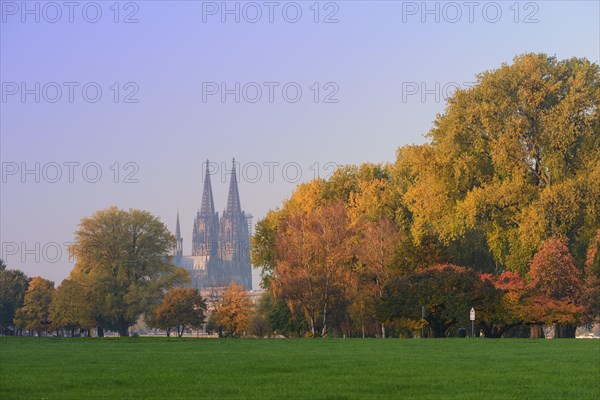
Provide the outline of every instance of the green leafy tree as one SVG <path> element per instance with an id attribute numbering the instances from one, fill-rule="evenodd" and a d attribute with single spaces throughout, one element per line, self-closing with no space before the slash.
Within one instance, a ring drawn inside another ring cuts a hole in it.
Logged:
<path id="1" fill-rule="evenodd" d="M 252 245 L 250 250 L 252 266 L 261 267 L 261 287 L 265 289 L 269 288 L 276 264 L 275 257 L 275 239 L 280 216 L 280 213 L 273 211 L 269 211 L 266 216 L 257 223 L 255 228 L 255 232 L 251 240 Z"/>
<path id="2" fill-rule="evenodd" d="M 273 307 L 268 316 L 269 323 L 274 333 L 288 337 L 301 337 L 305 332 L 307 328 L 307 325 L 304 313 L 300 312 L 293 313 L 287 302 L 282 299 L 275 299 L 274 302 Z"/>
<path id="3" fill-rule="evenodd" d="M 217 314 L 214 312 L 210 314 L 205 328 L 208 334 L 212 334 L 217 333 L 217 334 L 219 338 L 223 338 L 224 334 L 222 324 L 221 326 L 219 322 L 217 319 Z"/>
<path id="4" fill-rule="evenodd" d="M 422 308 L 424 307 L 424 317 L 432 337 L 444 337 L 450 334 L 451 329 L 460 323 L 466 325 L 468 321 L 470 309 L 475 307 L 480 319 L 488 319 L 492 312 L 489 307 L 498 303 L 501 293 L 488 281 L 482 280 L 480 274 L 471 269 L 447 264 L 443 264 L 430 267 L 416 272 L 389 284 L 386 290 L 386 295 L 379 308 L 380 318 L 390 319 L 404 318 L 414 321 L 420 321 Z"/>
<path id="5" fill-rule="evenodd" d="M 270 323 L 269 316 L 273 309 L 273 298 L 269 292 L 265 292 L 260 295 L 255 305 L 253 312 L 248 325 L 248 333 L 253 336 L 258 338 L 269 337 L 273 336 L 273 330 Z"/>
<path id="6" fill-rule="evenodd" d="M 51 329 L 64 329 L 68 331 L 73 338 L 77 329 L 91 329 L 95 324 L 93 317 L 93 306 L 86 296 L 86 290 L 82 287 L 80 283 L 69 279 L 65 279 L 53 294 L 50 309 L 49 317 L 51 321 Z"/>
<path id="7" fill-rule="evenodd" d="M 4 261 L 0 259 L 0 328 L 3 334 L 11 334 L 16 311 L 23 306 L 25 296 L 27 292 L 29 280 L 23 272 L 16 270 L 7 270 Z"/>
<path id="8" fill-rule="evenodd" d="M 75 243 L 69 249 L 77 261 L 70 278 L 79 282 L 90 291 L 90 299 L 95 305 L 95 318 L 99 328 L 107 328 L 118 331 L 121 336 L 127 336 L 129 327 L 135 324 L 141 314 L 149 310 L 161 301 L 165 289 L 190 281 L 186 271 L 175 267 L 171 262 L 171 255 L 175 242 L 175 238 L 160 220 L 147 212 L 138 210 L 122 210 L 112 207 L 81 220 L 75 239 Z"/>

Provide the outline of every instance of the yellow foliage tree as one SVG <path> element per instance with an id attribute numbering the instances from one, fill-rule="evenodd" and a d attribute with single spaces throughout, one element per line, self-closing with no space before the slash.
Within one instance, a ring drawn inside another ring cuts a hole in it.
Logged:
<path id="1" fill-rule="evenodd" d="M 221 301 L 216 304 L 216 308 L 213 316 L 216 325 L 221 326 L 230 336 L 239 337 L 243 335 L 251 318 L 253 310 L 253 304 L 251 300 L 247 295 L 242 285 L 231 282 L 227 290 L 223 293 Z"/>

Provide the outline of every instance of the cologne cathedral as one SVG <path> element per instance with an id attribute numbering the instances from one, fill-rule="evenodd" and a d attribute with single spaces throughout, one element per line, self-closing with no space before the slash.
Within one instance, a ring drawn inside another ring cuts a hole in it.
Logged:
<path id="1" fill-rule="evenodd" d="M 176 230 L 177 245 L 174 256 L 174 264 L 185 269 L 190 273 L 193 287 L 202 290 L 227 286 L 231 281 L 243 285 L 247 290 L 251 290 L 251 270 L 249 250 L 249 240 L 251 232 L 252 215 L 244 212 L 241 207 L 234 159 L 231 174 L 227 204 L 221 216 L 215 210 L 208 162 L 207 160 L 201 207 L 194 220 L 192 238 L 192 253 L 188 256 L 183 256 L 183 239 L 180 232 L 179 213 L 177 213 Z"/>

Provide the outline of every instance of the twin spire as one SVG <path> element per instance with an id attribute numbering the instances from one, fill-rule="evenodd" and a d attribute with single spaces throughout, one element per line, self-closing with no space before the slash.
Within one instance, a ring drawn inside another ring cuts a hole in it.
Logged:
<path id="1" fill-rule="evenodd" d="M 242 213 L 237 181 L 237 177 L 235 163 L 235 158 L 233 158 L 230 183 L 227 204 L 224 215 L 237 215 Z M 211 218 L 215 215 L 215 209 L 213 197 L 212 188 L 210 177 L 209 160 L 207 159 L 202 199 L 200 213 L 199 211 L 200 216 Z M 181 233 L 179 217 L 179 210 L 177 210 L 177 215 L 175 233 L 178 242 L 178 244 L 181 238 Z"/>
<path id="2" fill-rule="evenodd" d="M 227 205 L 225 209 L 225 214 L 237 214 L 242 213 L 238 187 L 235 158 L 233 158 Z M 200 214 L 203 216 L 214 215 L 215 210 L 210 177 L 209 162 L 207 159 L 206 164 L 206 168 L 203 192 Z"/>
<path id="3" fill-rule="evenodd" d="M 192 252 L 189 258 L 182 256 L 182 240 L 178 237 L 178 246 L 175 259 L 177 264 L 186 268 L 192 276 L 194 288 L 225 286 L 231 281 L 244 285 L 248 289 L 252 288 L 251 281 L 251 267 L 249 261 L 249 244 L 251 220 L 251 215 L 245 213 L 241 208 L 235 159 L 233 159 L 232 168 L 227 170 L 229 182 L 229 190 L 227 203 L 222 215 L 215 211 L 215 205 L 212 190 L 211 175 L 215 173 L 216 168 L 207 159 L 203 185 L 202 202 L 194 220 L 192 235 Z M 177 215 L 176 234 L 180 235 L 179 212 Z"/>

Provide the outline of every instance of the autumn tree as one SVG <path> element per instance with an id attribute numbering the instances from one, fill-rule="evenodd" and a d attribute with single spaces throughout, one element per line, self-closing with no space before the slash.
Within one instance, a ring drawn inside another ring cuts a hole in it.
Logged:
<path id="1" fill-rule="evenodd" d="M 555 301 L 541 293 L 532 284 L 527 282 L 518 272 L 506 271 L 499 275 L 483 274 L 481 279 L 490 281 L 496 289 L 502 293 L 502 297 L 497 303 L 492 305 L 490 312 L 482 319 L 478 319 L 478 323 L 484 332 L 486 337 L 500 337 L 510 329 L 522 326 L 529 326 L 531 338 L 543 338 L 543 324 L 555 323 L 558 319 L 562 320 L 562 316 L 569 312 L 571 305 L 564 302 Z"/>
<path id="2" fill-rule="evenodd" d="M 580 277 L 582 273 L 575 267 L 575 262 L 568 249 L 566 240 L 562 238 L 554 238 L 545 241 L 540 247 L 531 262 L 530 267 L 531 287 L 538 294 L 550 300 L 550 305 L 554 308 L 557 315 L 553 322 L 557 324 L 556 331 L 558 337 L 574 337 L 576 325 L 580 319 L 582 310 L 579 306 L 582 290 Z M 565 320 L 565 313 L 568 315 L 572 313 L 571 317 Z"/>
<path id="3" fill-rule="evenodd" d="M 114 207 L 99 211 L 90 217 L 82 219 L 76 233 L 75 242 L 70 248 L 71 253 L 75 258 L 76 264 L 70 278 L 80 283 L 89 291 L 92 301 L 95 305 L 95 319 L 101 333 L 103 327 L 118 331 L 121 336 L 127 336 L 129 327 L 135 323 L 140 315 L 161 301 L 165 289 L 187 282 L 189 278 L 186 271 L 175 267 L 171 262 L 171 255 L 175 242 L 175 238 L 160 220 L 147 212 L 138 210 L 120 210 Z"/>
<path id="4" fill-rule="evenodd" d="M 585 59 L 562 60 L 543 54 L 523 54 L 496 69 L 480 73 L 473 87 L 456 91 L 429 133 L 427 143 L 399 148 L 394 165 L 368 163 L 341 166 L 326 179 L 316 179 L 299 185 L 288 200 L 257 224 L 252 250 L 254 265 L 265 265 L 263 284 L 271 290 L 276 299 L 285 301 L 293 312 L 302 309 L 312 333 L 317 335 L 323 326 L 355 326 L 365 335 L 375 334 L 373 311 L 380 302 L 380 287 L 436 264 L 447 263 L 464 266 L 492 277 L 483 285 L 492 285 L 500 302 L 481 328 L 489 335 L 496 335 L 521 321 L 539 332 L 543 323 L 572 324 L 580 305 L 553 298 L 528 283 L 529 262 L 544 241 L 554 237 L 566 237 L 577 268 L 583 269 L 589 244 L 600 225 L 600 138 L 599 132 L 600 66 Z M 319 237 L 314 217 L 332 204 L 345 206 L 348 240 L 329 248 L 348 256 L 334 286 L 324 284 L 326 275 L 319 251 L 326 247 Z M 594 305 L 594 284 L 590 283 L 589 297 L 584 293 L 581 302 Z M 505 285 L 496 280 L 506 271 L 515 272 Z M 520 298 L 525 307 L 514 308 L 514 298 Z M 335 292 L 325 294 L 324 286 Z M 329 312 L 324 312 L 323 304 L 328 304 Z"/>
<path id="5" fill-rule="evenodd" d="M 29 280 L 25 274 L 18 270 L 7 270 L 4 261 L 0 259 L 0 329 L 2 334 L 11 334 L 16 311 L 23 306 L 24 299 L 28 288 Z"/>
<path id="6" fill-rule="evenodd" d="M 365 293 L 359 294 L 364 306 L 368 308 L 369 317 L 376 319 L 376 305 L 384 296 L 384 289 L 390 283 L 391 279 L 398 276 L 398 248 L 401 241 L 399 228 L 391 219 L 381 218 L 375 221 L 363 220 L 360 224 L 358 230 L 357 256 L 360 261 L 358 268 L 358 290 Z M 384 321 L 378 321 L 380 336 L 386 338 L 386 333 Z"/>
<path id="7" fill-rule="evenodd" d="M 585 276 L 583 288 L 583 295 L 582 302 L 585 307 L 585 311 L 584 318 L 586 323 L 600 323 L 600 230 L 598 230 L 594 238 L 591 242 L 588 249 L 585 268 Z"/>
<path id="8" fill-rule="evenodd" d="M 551 298 L 559 300 L 566 300 L 574 303 L 578 301 L 580 295 L 581 285 L 580 279 L 581 273 L 575 266 L 574 260 L 570 253 L 565 240 L 561 238 L 553 238 L 545 241 L 531 261 L 530 272 L 533 286 L 539 289 L 541 293 Z"/>
<path id="9" fill-rule="evenodd" d="M 332 203 L 309 212 L 301 212 L 292 214 L 286 219 L 281 228 L 281 234 L 277 237 L 276 246 L 277 267 L 275 272 L 276 286 L 275 290 L 279 290 L 285 298 L 297 304 L 304 310 L 312 335 L 325 335 L 328 328 L 328 320 L 334 306 L 339 303 L 350 280 L 350 263 L 352 259 L 350 228 L 348 221 L 346 207 L 340 203 Z"/>
<path id="10" fill-rule="evenodd" d="M 404 196 L 414 219 L 411 230 L 417 240 L 433 235 L 446 244 L 464 239 L 467 234 L 484 238 L 498 272 L 506 268 L 526 273 L 527 263 L 543 240 L 553 236 L 567 236 L 577 248 L 590 237 L 579 234 L 598 225 L 598 196 L 600 181 L 591 177 L 600 175 L 600 144 L 598 111 L 600 103 L 599 66 L 584 59 L 559 60 L 542 54 L 525 54 L 515 58 L 513 64 L 479 74 L 476 85 L 464 90 L 459 90 L 450 98 L 445 112 L 436 119 L 435 126 L 428 135 L 432 141 L 408 153 L 411 184 Z"/>
<path id="11" fill-rule="evenodd" d="M 495 275 L 487 273 L 480 276 L 483 281 L 489 281 L 500 294 L 497 302 L 490 308 L 490 312 L 483 318 L 477 318 L 477 324 L 482 330 L 485 337 L 498 338 L 510 329 L 524 324 L 522 309 L 527 291 L 527 284 L 523 278 L 517 272 L 506 271 L 499 275 Z"/>
<path id="12" fill-rule="evenodd" d="M 54 283 L 38 276 L 31 279 L 25 296 L 23 305 L 15 314 L 15 326 L 22 329 L 26 329 L 32 332 L 37 331 L 39 336 L 48 330 L 51 321 L 49 319 L 49 310 L 54 290 Z"/>
<path id="13" fill-rule="evenodd" d="M 213 313 L 214 325 L 226 331 L 228 335 L 235 337 L 239 337 L 243 335 L 247 327 L 253 312 L 253 306 L 252 301 L 247 295 L 243 286 L 232 281 L 227 289 L 222 295 L 222 300 L 216 305 L 216 309 Z"/>
<path id="14" fill-rule="evenodd" d="M 170 335 L 170 331 L 174 329 L 180 338 L 188 328 L 200 329 L 205 324 L 206 301 L 195 288 L 174 288 L 165 294 L 163 301 L 154 311 L 156 324 L 157 327 L 165 330 L 168 337 Z"/>
<path id="15" fill-rule="evenodd" d="M 365 335 L 365 323 L 376 323 L 376 330 L 381 338 L 386 336 L 385 321 L 376 321 L 376 309 L 377 303 L 383 296 L 384 287 L 388 284 L 391 278 L 398 275 L 401 267 L 406 267 L 404 260 L 400 261 L 400 250 L 409 240 L 396 222 L 397 199 L 395 199 L 396 189 L 392 181 L 392 174 L 389 166 L 372 165 L 367 164 L 361 166 L 357 172 L 358 177 L 354 190 L 349 195 L 349 206 L 355 244 L 355 249 L 357 260 L 356 271 L 353 275 L 354 281 L 352 286 L 355 290 L 352 309 L 354 317 L 358 319 L 362 334 Z"/>

